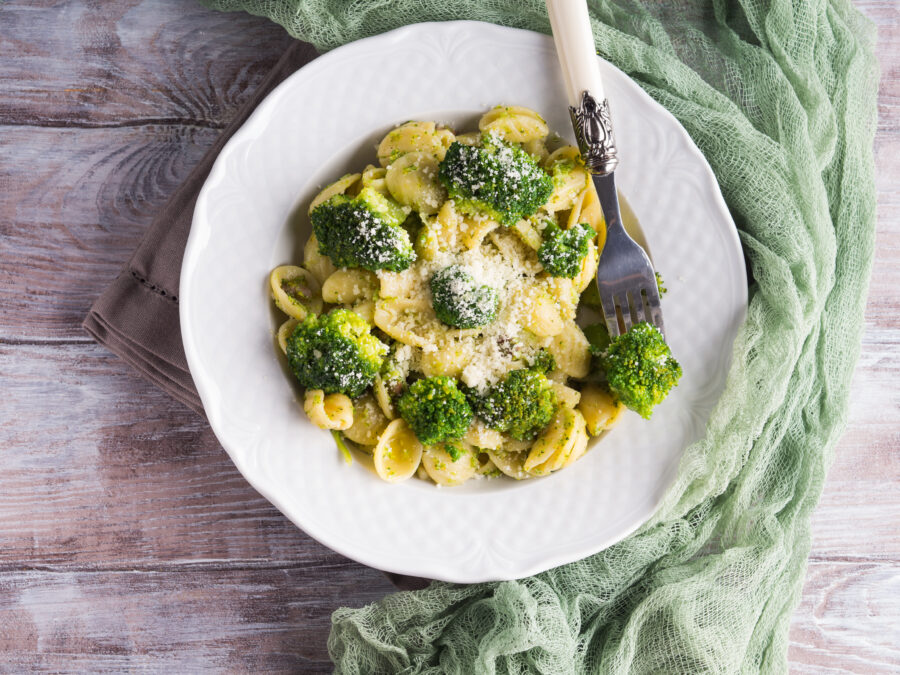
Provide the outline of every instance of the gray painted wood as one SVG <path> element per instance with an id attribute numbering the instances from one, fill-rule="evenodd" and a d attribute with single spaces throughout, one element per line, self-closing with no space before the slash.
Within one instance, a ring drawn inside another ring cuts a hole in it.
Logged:
<path id="1" fill-rule="evenodd" d="M 118 272 L 156 211 L 184 178 L 289 41 L 283 30 L 259 18 L 210 12 L 195 3 L 172 0 L 48 1 L 34 4 L 18 0 L 0 7 L 0 671 L 192 671 L 199 670 L 328 672 L 326 641 L 333 608 L 372 602 L 393 588 L 382 574 L 334 554 L 296 529 L 242 479 L 201 418 L 161 393 L 82 333 L 78 325 L 94 298 Z M 859 369 L 855 378 L 848 430 L 838 446 L 822 500 L 813 517 L 812 553 L 801 603 L 794 615 L 789 656 L 795 673 L 894 672 L 900 667 L 900 459 L 900 188 L 900 17 L 892 0 L 867 0 L 858 4 L 880 27 L 878 50 L 883 72 L 876 154 L 879 192 L 879 240 Z"/>

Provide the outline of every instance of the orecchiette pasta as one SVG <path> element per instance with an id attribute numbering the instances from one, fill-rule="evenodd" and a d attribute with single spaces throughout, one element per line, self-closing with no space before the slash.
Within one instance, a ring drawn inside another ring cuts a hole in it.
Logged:
<path id="1" fill-rule="evenodd" d="M 598 260 L 597 246 L 593 243 L 588 243 L 588 253 L 583 260 L 578 275 L 572 280 L 575 291 L 579 294 L 587 288 L 596 276 Z"/>
<path id="2" fill-rule="evenodd" d="M 588 432 L 592 435 L 597 435 L 604 431 L 613 427 L 618 421 L 625 407 L 621 402 L 615 400 L 610 393 L 595 385 L 586 385 L 582 390 L 578 408 L 585 419 Z"/>
<path id="3" fill-rule="evenodd" d="M 363 300 L 350 306 L 351 310 L 365 320 L 369 325 L 374 325 L 375 310 L 376 304 L 374 300 Z"/>
<path id="4" fill-rule="evenodd" d="M 386 196 L 389 194 L 385 179 L 386 171 L 384 167 L 376 167 L 372 165 L 368 165 L 362 174 L 361 180 L 364 187 L 369 187 L 377 191 Z"/>
<path id="5" fill-rule="evenodd" d="M 350 398 L 344 394 L 336 393 L 326 395 L 322 390 L 307 390 L 304 400 L 304 410 L 311 421 L 321 429 L 330 430 L 346 430 L 353 424 L 353 404 Z"/>
<path id="6" fill-rule="evenodd" d="M 311 272 L 313 276 L 320 286 L 330 276 L 336 271 L 336 268 L 328 257 L 319 252 L 319 244 L 317 239 L 313 233 L 305 244 L 304 251 L 304 267 Z"/>
<path id="7" fill-rule="evenodd" d="M 602 251 L 606 236 L 606 227 L 597 193 L 592 181 L 588 181 L 587 187 L 581 195 L 575 200 L 566 223 L 568 229 L 579 223 L 587 223 L 598 233 L 596 243 L 598 250 Z M 623 220 L 627 211 L 623 207 Z"/>
<path id="8" fill-rule="evenodd" d="M 520 220 L 511 227 L 525 244 L 534 250 L 538 250 L 542 242 L 541 235 L 535 228 L 533 223 L 527 220 Z"/>
<path id="9" fill-rule="evenodd" d="M 508 476 L 517 480 L 521 480 L 531 478 L 535 476 L 524 468 L 524 464 L 527 457 L 527 453 L 506 451 L 501 449 L 492 449 L 486 451 L 494 465 L 499 471 Z"/>
<path id="10" fill-rule="evenodd" d="M 481 138 L 481 134 L 477 132 L 470 132 L 462 134 L 456 135 L 455 140 L 461 144 L 471 146 L 476 145 L 480 142 Z"/>
<path id="11" fill-rule="evenodd" d="M 532 287 L 525 296 L 523 303 L 526 309 L 526 315 L 523 320 L 524 327 L 534 334 L 540 337 L 549 337 L 557 335 L 564 329 L 565 325 L 561 316 L 557 300 L 540 287 Z"/>
<path id="12" fill-rule="evenodd" d="M 407 122 L 388 133 L 380 143 L 377 150 L 378 159 L 382 166 L 386 167 L 407 153 L 416 152 L 426 153 L 438 160 L 442 160 L 447 149 L 452 143 L 454 139 L 453 133 L 446 129 L 438 129 L 434 122 Z"/>
<path id="13" fill-rule="evenodd" d="M 550 154 L 546 145 L 542 139 L 535 139 L 534 140 L 528 141 L 522 144 L 523 149 L 535 158 L 536 161 L 540 164 L 544 164 L 548 158 Z"/>
<path id="14" fill-rule="evenodd" d="M 501 226 L 498 222 L 489 218 L 474 218 L 466 215 L 462 220 L 458 227 L 460 240 L 465 248 L 471 250 L 478 248 L 489 233 Z"/>
<path id="15" fill-rule="evenodd" d="M 569 387 L 564 384 L 556 382 L 553 382 L 551 386 L 555 392 L 560 405 L 571 408 L 575 408 L 579 403 L 582 394 L 579 390 Z"/>
<path id="16" fill-rule="evenodd" d="M 344 431 L 345 437 L 354 442 L 366 446 L 375 446 L 389 422 L 376 401 L 373 395 L 367 394 L 357 400 L 353 406 L 353 424 Z"/>
<path id="17" fill-rule="evenodd" d="M 387 419 L 392 420 L 396 418 L 396 413 L 390 391 L 390 386 L 388 382 L 378 374 L 373 380 L 373 393 L 378 404 L 381 410 Z"/>
<path id="18" fill-rule="evenodd" d="M 555 151 L 545 160 L 548 167 L 554 174 L 554 189 L 545 207 L 547 211 L 554 212 L 571 209 L 578 199 L 584 194 L 590 180 L 588 172 L 578 158 L 578 149 L 573 146 L 566 146 Z"/>
<path id="19" fill-rule="evenodd" d="M 521 143 L 544 139 L 550 133 L 546 122 L 534 111 L 526 108 L 513 106 L 498 106 L 485 113 L 479 122 L 480 131 L 496 135 L 508 142 Z"/>
<path id="20" fill-rule="evenodd" d="M 458 377 L 466 365 L 472 360 L 474 346 L 472 341 L 447 339 L 442 341 L 436 345 L 437 349 L 429 350 L 424 350 L 420 358 L 419 365 L 421 370 L 427 377 L 438 376 Z"/>
<path id="21" fill-rule="evenodd" d="M 387 298 L 376 301 L 374 316 L 374 323 L 386 334 L 399 342 L 421 348 L 433 345 L 440 331 L 439 327 L 434 325 L 435 321 L 430 307 L 425 299 L 401 298 Z"/>
<path id="22" fill-rule="evenodd" d="M 322 299 L 326 302 L 332 304 L 352 304 L 359 301 L 373 299 L 375 294 L 379 287 L 379 281 L 375 274 L 367 270 L 357 269 L 339 269 L 330 275 L 322 285 L 321 292 Z"/>
<path id="23" fill-rule="evenodd" d="M 287 352 L 287 341 L 299 322 L 297 319 L 292 318 L 284 322 L 279 328 L 277 332 L 277 341 L 282 351 L 286 354 Z"/>
<path id="24" fill-rule="evenodd" d="M 519 480 L 543 476 L 570 465 L 587 452 L 589 436 L 599 436 L 619 420 L 625 407 L 596 382 L 604 382 L 582 328 L 593 304 L 580 296 L 593 283 L 606 232 L 600 201 L 576 146 L 562 146 L 535 110 L 500 105 L 481 116 L 477 131 L 457 134 L 430 121 L 409 121 L 389 131 L 377 146 L 376 158 L 359 173 L 348 173 L 321 190 L 310 203 L 312 234 L 305 244 L 303 266 L 283 265 L 271 271 L 269 284 L 276 307 L 289 317 L 277 328 L 276 341 L 305 390 L 303 406 L 312 424 L 331 431 L 340 446 L 356 444 L 365 463 L 369 452 L 378 477 L 396 483 L 415 476 L 446 487 L 501 474 Z M 535 181 L 526 192 L 503 193 L 524 178 Z M 592 241 L 585 228 L 565 233 L 582 222 L 598 232 Z M 496 162 L 488 172 L 480 162 Z M 633 217 L 623 201 L 623 216 Z"/>
<path id="25" fill-rule="evenodd" d="M 356 173 L 351 174 L 346 174 L 336 181 L 325 187 L 312 201 L 309 208 L 310 213 L 317 207 L 332 197 L 336 195 L 345 193 L 360 180 L 362 174 Z"/>
<path id="26" fill-rule="evenodd" d="M 573 453 L 583 454 L 583 450 L 580 446 L 582 442 L 587 443 L 587 436 L 584 419 L 579 411 L 566 407 L 560 407 L 555 416 L 549 425 L 534 443 L 523 466 L 525 470 L 538 475 L 543 475 L 562 468 Z"/>
<path id="27" fill-rule="evenodd" d="M 573 321 L 564 322 L 562 329 L 554 336 L 549 348 L 556 361 L 557 366 L 572 378 L 583 378 L 587 376 L 590 370 L 591 355 L 589 342 L 579 326 Z"/>
<path id="28" fill-rule="evenodd" d="M 457 239 L 460 234 L 464 222 L 463 217 L 455 210 L 453 201 L 446 201 L 434 218 L 424 218 L 422 228 L 417 239 L 417 252 L 424 260 L 433 260 L 442 253 L 453 250 L 457 245 Z"/>
<path id="29" fill-rule="evenodd" d="M 463 440 L 473 446 L 483 449 L 497 450 L 502 447 L 504 440 L 503 435 L 497 430 L 488 428 L 481 420 L 475 420 Z"/>
<path id="30" fill-rule="evenodd" d="M 473 450 L 461 443 L 426 447 L 422 456 L 422 465 L 430 478 L 437 484 L 449 486 L 461 484 L 474 476 L 480 467 Z"/>
<path id="31" fill-rule="evenodd" d="M 322 300 L 320 296 L 319 283 L 309 271 L 300 267 L 288 265 L 284 265 L 273 269 L 269 277 L 271 291 L 276 305 L 281 311 L 298 320 L 303 320 L 309 312 L 318 313 L 322 308 Z"/>
<path id="32" fill-rule="evenodd" d="M 379 477 L 388 482 L 400 482 L 413 476 L 419 467 L 424 449 L 407 423 L 402 419 L 395 419 L 387 425 L 378 440 L 373 452 L 374 465 Z"/>
<path id="33" fill-rule="evenodd" d="M 438 179 L 438 160 L 432 155 L 421 152 L 411 152 L 401 156 L 387 167 L 385 179 L 386 185 L 392 197 L 401 204 L 410 206 L 421 215 L 435 214 L 448 197 L 446 191 Z"/>

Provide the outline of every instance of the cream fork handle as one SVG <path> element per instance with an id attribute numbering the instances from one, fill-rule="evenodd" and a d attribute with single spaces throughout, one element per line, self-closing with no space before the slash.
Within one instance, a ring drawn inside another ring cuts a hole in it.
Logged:
<path id="1" fill-rule="evenodd" d="M 593 38 L 586 0 L 545 0 L 550 20 L 555 43 L 563 73 L 569 105 L 573 107 L 578 107 L 582 99 L 583 92 L 587 91 L 596 101 L 604 101 L 605 95 Z"/>

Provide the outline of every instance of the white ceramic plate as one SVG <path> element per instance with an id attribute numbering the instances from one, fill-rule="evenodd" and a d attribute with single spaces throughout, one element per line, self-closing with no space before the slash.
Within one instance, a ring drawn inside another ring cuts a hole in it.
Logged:
<path id="1" fill-rule="evenodd" d="M 524 105 L 544 114 L 552 129 L 572 138 L 553 41 L 542 35 L 473 21 L 412 25 L 332 51 L 298 71 L 272 92 L 222 150 L 198 199 L 181 275 L 181 325 L 188 362 L 213 430 L 245 478 L 304 531 L 341 554 L 383 570 L 457 582 L 519 578 L 584 557 L 617 542 L 649 518 L 673 478 L 684 447 L 701 436 L 708 414 L 722 390 L 735 334 L 748 302 L 744 266 L 737 234 L 709 166 L 677 121 L 617 68 L 602 62 L 621 158 L 617 182 L 640 219 L 656 263 L 670 290 L 663 303 L 669 341 L 685 372 L 680 384 L 648 422 L 629 412 L 616 429 L 572 467 L 545 478 L 523 482 L 502 478 L 441 489 L 415 479 L 394 486 L 381 481 L 359 461 L 346 466 L 329 433 L 314 428 L 308 421 L 272 338 L 278 321 L 267 293 L 267 275 L 276 264 L 299 263 L 309 226 L 304 214 L 318 188 L 349 170 L 374 161 L 374 144 L 394 125 L 410 119 L 438 120 L 472 128 L 480 113 L 496 103 Z"/>

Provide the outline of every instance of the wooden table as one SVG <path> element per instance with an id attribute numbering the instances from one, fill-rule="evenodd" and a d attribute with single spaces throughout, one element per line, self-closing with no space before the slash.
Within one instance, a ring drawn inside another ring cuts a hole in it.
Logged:
<path id="1" fill-rule="evenodd" d="M 329 671 L 326 643 L 333 608 L 372 602 L 393 589 L 383 574 L 331 552 L 296 529 L 244 481 L 217 442 L 204 419 L 164 395 L 84 334 L 79 325 L 93 300 L 116 275 L 152 218 L 291 40 L 282 29 L 260 18 L 213 13 L 192 2 L 173 0 L 80 0 L 34 3 L 15 0 L 0 5 L 0 671 L 153 669 L 186 672 L 200 669 Z M 813 526 L 814 537 L 806 586 L 792 625 L 790 659 L 795 672 L 898 672 L 900 657 L 900 277 L 900 19 L 892 0 L 864 0 L 858 4 L 880 27 L 878 48 L 883 71 L 876 159 L 879 170 L 879 242 L 860 363 L 854 385 L 850 425 L 839 446 Z"/>

